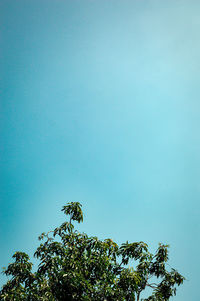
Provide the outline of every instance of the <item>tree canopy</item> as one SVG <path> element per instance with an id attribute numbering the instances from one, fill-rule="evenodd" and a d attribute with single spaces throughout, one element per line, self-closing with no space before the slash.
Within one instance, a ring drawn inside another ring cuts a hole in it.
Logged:
<path id="1" fill-rule="evenodd" d="M 111 239 L 100 240 L 96 237 L 89 237 L 87 234 L 78 232 L 74 227 L 75 222 L 79 223 L 83 221 L 83 214 L 80 203 L 76 202 L 71 202 L 61 209 L 68 218 L 61 226 L 47 233 L 43 233 L 38 237 L 41 242 L 34 255 L 39 261 L 39 265 L 34 273 L 32 269 L 33 264 L 31 263 L 28 255 L 23 252 L 16 252 L 13 256 L 14 262 L 8 265 L 2 272 L 10 278 L 0 291 L 0 301 L 21 301 L 25 300 L 30 301 L 62 301 L 66 300 L 95 301 L 161 301 L 169 300 L 171 296 L 176 295 L 177 286 L 183 283 L 184 277 L 176 270 L 172 268 L 168 269 L 168 245 L 159 244 L 155 254 L 150 253 L 147 244 L 143 242 L 137 242 L 129 243 L 128 241 L 119 246 Z M 141 292 L 148 288 L 151 288 L 151 295 L 145 299 L 141 299 Z"/>

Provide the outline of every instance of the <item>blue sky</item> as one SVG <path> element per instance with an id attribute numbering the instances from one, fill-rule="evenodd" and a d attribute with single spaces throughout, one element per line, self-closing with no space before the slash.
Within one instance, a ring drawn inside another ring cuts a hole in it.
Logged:
<path id="1" fill-rule="evenodd" d="M 199 276 L 198 261 L 200 242 L 199 234 L 200 194 L 199 174 L 200 168 L 200 101 L 200 59 L 200 34 L 199 1 L 173 0 L 100 0 L 0 0 L 1 26 L 1 75 L 2 81 L 1 104 L 1 135 L 0 246 L 0 266 L 7 266 L 14 251 L 23 250 L 32 255 L 38 243 L 37 236 L 62 222 L 64 218 L 59 209 L 69 200 L 82 202 L 85 215 L 84 231 L 102 238 L 111 237 L 118 242 L 145 240 L 153 252 L 159 242 L 170 244 L 171 265 L 175 266 L 187 279 L 174 300 L 178 301 L 199 300 L 198 285 Z M 1 275 L 1 284 L 5 279 Z"/>

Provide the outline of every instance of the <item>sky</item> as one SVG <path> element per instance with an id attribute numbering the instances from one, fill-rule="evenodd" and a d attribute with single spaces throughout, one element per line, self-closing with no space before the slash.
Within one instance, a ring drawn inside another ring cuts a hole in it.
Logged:
<path id="1" fill-rule="evenodd" d="M 37 238 L 40 233 L 52 229 L 64 221 L 64 217 L 60 210 L 69 201 L 79 201 L 83 205 L 84 223 L 81 227 L 82 231 L 104 238 L 110 237 L 119 243 L 125 242 L 146 241 L 153 253 L 160 242 L 170 244 L 170 264 L 188 279 L 177 292 L 176 301 L 199 300 L 199 256 L 200 238 L 199 234 L 200 194 L 200 100 L 200 20 L 199 16 L 200 2 L 193 0 L 39 0 L 0 0 L 1 35 L 0 42 L 1 107 L 0 112 L 1 149 L 0 162 L 1 177 L 0 186 L 0 267 L 7 266 L 14 251 L 26 251 L 31 257 L 39 243 Z M 5 277 L 0 275 L 0 284 L 5 283 Z"/>

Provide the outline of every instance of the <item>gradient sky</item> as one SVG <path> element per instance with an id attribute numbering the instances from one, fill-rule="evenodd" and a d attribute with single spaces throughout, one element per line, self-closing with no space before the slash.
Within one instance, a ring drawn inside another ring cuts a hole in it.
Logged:
<path id="1" fill-rule="evenodd" d="M 178 269 L 188 280 L 178 291 L 176 301 L 199 300 L 199 256 L 200 238 L 199 234 L 200 194 L 200 82 L 200 1 L 172 0 L 19 0 L 0 0 L 1 33 L 1 135 L 0 267 L 7 266 L 15 250 L 25 251 L 32 255 L 38 243 L 37 238 L 40 233 L 49 230 L 63 222 L 64 217 L 60 210 L 67 201 L 81 201 L 85 215 L 85 222 L 81 229 L 90 234 L 105 238 L 110 237 L 119 242 L 144 240 L 154 252 L 158 242 L 170 244 L 170 264 Z M 1 285 L 6 279 L 1 275 Z"/>

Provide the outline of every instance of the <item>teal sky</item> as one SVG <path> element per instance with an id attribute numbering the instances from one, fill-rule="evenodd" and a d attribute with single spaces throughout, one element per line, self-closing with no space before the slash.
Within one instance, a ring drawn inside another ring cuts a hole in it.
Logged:
<path id="1" fill-rule="evenodd" d="M 154 252 L 158 242 L 170 244 L 170 264 L 178 269 L 188 280 L 178 291 L 176 301 L 199 300 L 199 256 L 200 238 L 199 234 L 200 194 L 200 42 L 200 2 L 192 0 L 63 0 L 0 0 L 1 35 L 0 48 L 2 89 L 1 96 L 1 141 L 0 266 L 5 266 L 10 262 L 13 252 L 17 250 L 25 251 L 32 255 L 38 243 L 37 237 L 41 232 L 49 230 L 63 221 L 65 216 L 59 210 L 69 200 L 82 202 L 85 215 L 85 222 L 81 229 L 101 238 L 111 237 L 118 242 L 144 240 Z M 1 275 L 1 284 L 6 279 Z"/>

